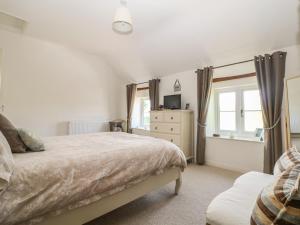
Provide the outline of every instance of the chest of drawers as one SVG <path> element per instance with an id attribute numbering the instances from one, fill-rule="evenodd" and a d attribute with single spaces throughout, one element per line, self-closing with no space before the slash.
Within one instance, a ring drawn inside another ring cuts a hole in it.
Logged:
<path id="1" fill-rule="evenodd" d="M 150 135 L 153 137 L 160 138 L 171 142 L 177 145 L 184 153 L 187 159 L 191 159 L 193 157 L 194 135 L 194 118 L 193 111 L 189 110 L 166 110 L 162 111 L 150 111 Z"/>

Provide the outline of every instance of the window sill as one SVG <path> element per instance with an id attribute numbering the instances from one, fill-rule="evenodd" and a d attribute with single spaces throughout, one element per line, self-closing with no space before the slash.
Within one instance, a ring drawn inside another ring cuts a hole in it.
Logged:
<path id="1" fill-rule="evenodd" d="M 134 130 L 149 131 L 150 133 L 150 129 L 148 129 L 140 127 L 135 127 L 137 128 L 131 128 Z"/>
<path id="2" fill-rule="evenodd" d="M 251 142 L 260 143 L 264 143 L 264 141 L 260 141 L 258 138 L 254 138 L 240 137 L 234 137 L 232 138 L 228 136 L 223 136 L 217 137 L 211 136 L 207 136 L 207 138 L 214 139 L 221 139 L 226 140 L 241 141 Z"/>

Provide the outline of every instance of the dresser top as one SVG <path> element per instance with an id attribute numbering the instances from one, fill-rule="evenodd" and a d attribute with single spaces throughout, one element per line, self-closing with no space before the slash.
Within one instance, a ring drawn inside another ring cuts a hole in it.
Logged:
<path id="1" fill-rule="evenodd" d="M 181 109 L 175 110 L 167 109 L 163 109 L 165 110 L 153 110 L 150 112 L 192 112 L 194 111 L 189 109 L 187 110 Z"/>

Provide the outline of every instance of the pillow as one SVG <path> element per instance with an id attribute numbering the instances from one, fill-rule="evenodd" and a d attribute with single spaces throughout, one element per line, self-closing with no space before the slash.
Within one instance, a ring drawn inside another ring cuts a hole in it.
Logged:
<path id="1" fill-rule="evenodd" d="M 288 168 L 296 164 L 299 164 L 300 162 L 300 153 L 294 145 L 293 147 L 288 150 L 282 154 L 282 155 L 277 161 L 274 167 L 273 174 L 276 176 L 278 176 Z"/>
<path id="2" fill-rule="evenodd" d="M 5 190 L 10 180 L 10 178 L 12 174 L 14 166 L 14 162 L 11 150 L 9 145 L 6 139 L 0 130 L 0 193 Z"/>
<path id="3" fill-rule="evenodd" d="M 300 164 L 288 168 L 285 172 L 283 172 L 280 176 L 273 184 L 269 185 L 263 189 L 257 200 L 256 204 L 253 210 L 251 218 L 251 225 L 275 225 L 288 224 L 295 225 L 300 224 L 300 184 L 299 186 L 300 178 Z"/>
<path id="4" fill-rule="evenodd" d="M 22 153 L 26 152 L 26 147 L 25 145 L 20 138 L 17 130 L 8 119 L 1 114 L 0 115 L 0 130 L 3 134 L 10 146 L 12 152 L 15 153 Z"/>
<path id="5" fill-rule="evenodd" d="M 45 149 L 44 145 L 42 141 L 39 137 L 36 136 L 32 133 L 24 129 L 20 129 L 18 130 L 19 136 L 20 136 L 22 140 L 28 148 L 29 150 L 34 151 L 44 151 Z"/>

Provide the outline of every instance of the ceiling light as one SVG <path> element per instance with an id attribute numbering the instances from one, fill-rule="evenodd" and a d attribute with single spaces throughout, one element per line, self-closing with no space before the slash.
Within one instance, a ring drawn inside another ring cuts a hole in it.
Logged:
<path id="1" fill-rule="evenodd" d="M 121 5 L 117 10 L 115 14 L 114 20 L 112 24 L 112 27 L 115 32 L 122 34 L 127 34 L 131 33 L 133 29 L 131 16 L 129 11 L 127 7 L 127 1 L 123 0 L 120 1 Z"/>

